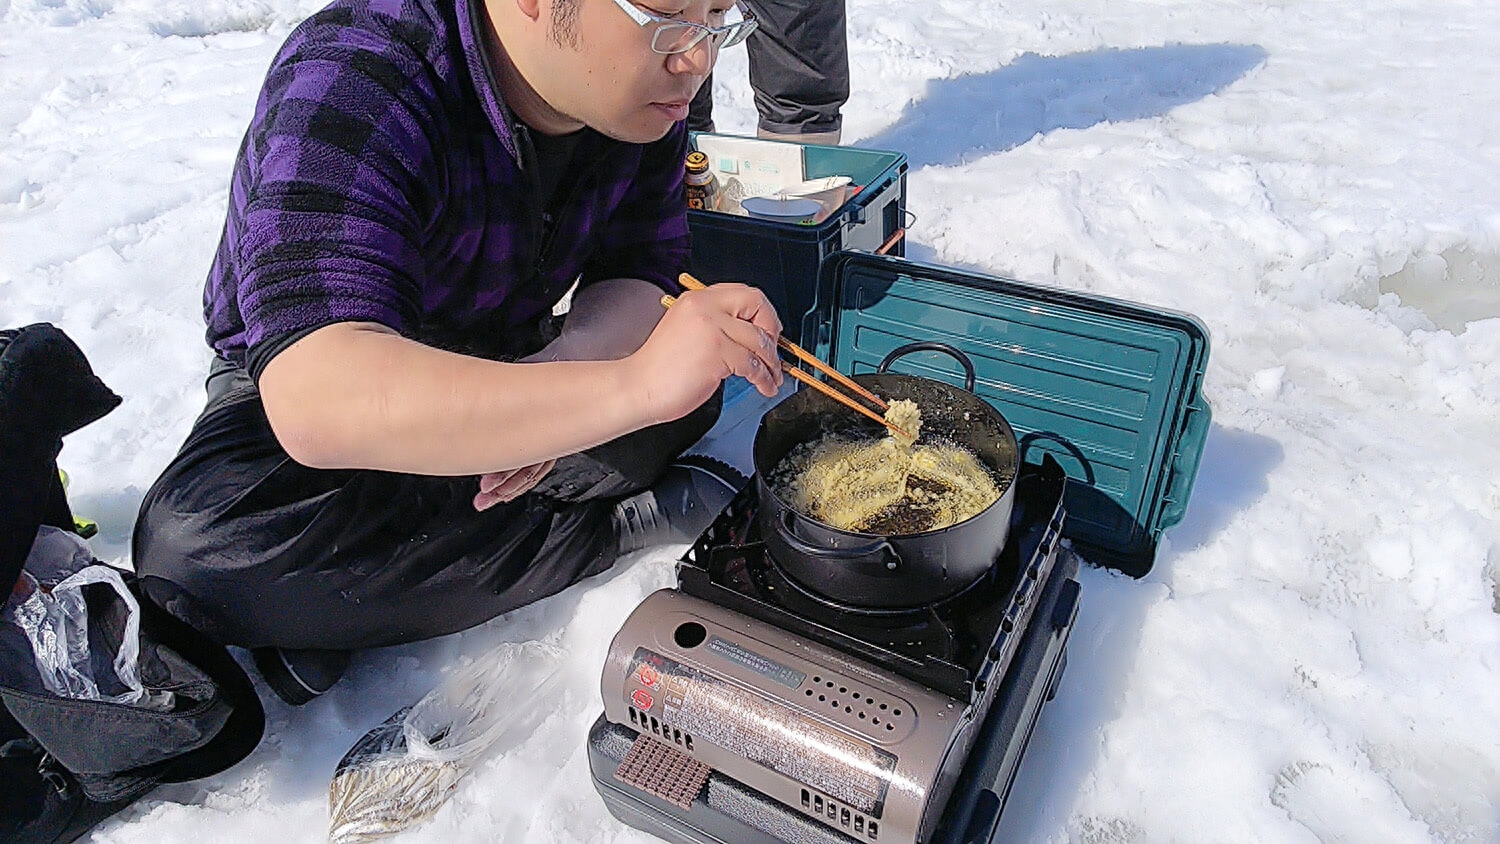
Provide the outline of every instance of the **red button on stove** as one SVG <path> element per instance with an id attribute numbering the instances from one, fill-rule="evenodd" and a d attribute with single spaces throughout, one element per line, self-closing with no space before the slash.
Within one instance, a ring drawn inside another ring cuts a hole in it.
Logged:
<path id="1" fill-rule="evenodd" d="M 637 708 L 644 711 L 649 711 L 654 703 L 652 697 L 646 690 L 636 690 L 632 695 L 632 701 Z"/>
<path id="2" fill-rule="evenodd" d="M 650 687 L 656 686 L 661 677 L 660 673 L 650 665 L 643 664 L 639 667 L 638 674 L 638 678 L 643 685 Z"/>

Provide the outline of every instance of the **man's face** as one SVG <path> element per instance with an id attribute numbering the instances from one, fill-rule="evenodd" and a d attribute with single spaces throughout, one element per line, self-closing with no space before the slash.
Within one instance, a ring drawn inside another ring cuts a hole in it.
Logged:
<path id="1" fill-rule="evenodd" d="M 662 55 L 651 50 L 654 25 L 640 26 L 611 0 L 549 0 L 542 11 L 550 19 L 549 36 L 537 52 L 537 72 L 528 75 L 528 81 L 552 108 L 618 140 L 643 144 L 663 137 L 674 123 L 687 117 L 689 102 L 710 71 L 717 53 L 708 37 L 683 54 Z M 734 0 L 644 0 L 635 5 L 647 12 L 676 20 L 715 24 L 721 21 Z"/>

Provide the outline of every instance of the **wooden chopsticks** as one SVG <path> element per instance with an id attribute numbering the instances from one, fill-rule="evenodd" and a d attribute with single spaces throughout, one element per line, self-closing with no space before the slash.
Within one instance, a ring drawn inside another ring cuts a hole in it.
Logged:
<path id="1" fill-rule="evenodd" d="M 800 382 L 822 393 L 832 399 L 879 423 L 908 440 L 913 438 L 906 431 L 858 402 L 852 397 L 838 391 L 819 379 L 795 366 L 787 366 L 782 371 Z M 778 347 L 830 377 L 850 390 L 883 410 L 888 410 L 889 404 L 805 350 L 785 338 L 778 338 Z M 690 274 L 682 273 L 678 280 L 687 290 L 700 290 L 707 287 Z M 664 295 L 661 300 L 664 307 L 670 308 L 676 301 L 676 296 Z"/>
<path id="2" fill-rule="evenodd" d="M 914 439 L 908 432 L 861 404 L 851 397 L 839 392 L 824 382 L 794 366 L 788 366 L 783 368 L 784 372 L 800 382 L 809 386 L 838 402 L 881 424 L 906 440 Z"/>

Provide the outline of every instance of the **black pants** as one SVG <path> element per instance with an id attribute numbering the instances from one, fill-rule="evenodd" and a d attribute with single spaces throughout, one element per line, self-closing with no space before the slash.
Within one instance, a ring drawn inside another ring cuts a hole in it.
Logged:
<path id="1" fill-rule="evenodd" d="M 564 459 L 532 492 L 477 513 L 473 508 L 477 477 L 435 477 L 366 470 L 317 470 L 300 465 L 287 456 L 271 432 L 257 389 L 243 373 L 211 379 L 211 399 L 176 457 L 145 496 L 133 536 L 133 560 L 150 599 L 221 643 L 247 647 L 354 649 L 404 643 L 463 630 L 554 593 L 613 564 L 616 549 L 611 513 L 615 499 L 644 488 L 674 459 L 711 427 L 719 412 L 721 393 L 684 419 L 648 428 Z"/>
<path id="2" fill-rule="evenodd" d="M 778 134 L 813 134 L 841 130 L 841 110 L 850 93 L 845 0 L 746 0 L 760 24 L 745 43 L 749 60 L 749 77 L 759 118 L 759 130 Z M 694 131 L 708 131 L 712 125 L 712 75 L 702 85 L 690 106 L 688 125 Z"/>

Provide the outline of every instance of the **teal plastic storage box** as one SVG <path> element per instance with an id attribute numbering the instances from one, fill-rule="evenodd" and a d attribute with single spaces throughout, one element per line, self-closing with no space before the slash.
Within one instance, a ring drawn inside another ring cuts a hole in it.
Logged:
<path id="1" fill-rule="evenodd" d="M 1025 462 L 1040 463 L 1045 454 L 1054 455 L 1069 475 L 1064 534 L 1087 559 L 1140 577 L 1151 568 L 1161 532 L 1183 518 L 1212 418 L 1200 389 L 1209 351 L 1208 330 L 1192 316 L 1119 300 L 1027 284 L 894 258 L 843 252 L 826 261 L 814 304 L 818 356 L 846 374 L 873 372 L 888 352 L 914 341 L 937 341 L 956 347 L 971 358 L 977 371 L 976 392 L 1002 412 L 1016 431 Z M 955 359 L 939 352 L 919 352 L 899 358 L 891 370 L 963 385 L 963 372 Z"/>
<path id="2" fill-rule="evenodd" d="M 706 283 L 733 281 L 747 282 L 761 288 L 778 310 L 788 339 L 801 343 L 819 320 L 812 307 L 820 269 L 827 258 L 842 250 L 874 252 L 886 246 L 886 254 L 903 255 L 907 157 L 901 153 L 852 148 L 805 145 L 803 150 L 806 179 L 846 175 L 861 189 L 828 218 L 814 225 L 799 225 L 709 211 L 690 210 L 687 214 L 692 241 L 692 273 Z"/>

